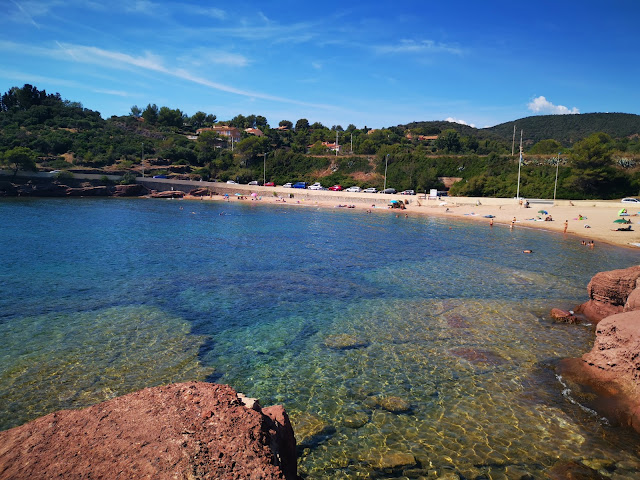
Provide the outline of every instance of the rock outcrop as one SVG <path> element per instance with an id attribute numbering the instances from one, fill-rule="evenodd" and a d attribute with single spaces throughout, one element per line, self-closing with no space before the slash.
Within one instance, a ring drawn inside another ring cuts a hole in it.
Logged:
<path id="1" fill-rule="evenodd" d="M 626 311 L 625 306 L 629 297 L 632 296 L 632 292 L 637 288 L 640 275 L 640 265 L 625 269 L 615 270 L 598 273 L 592 278 L 587 287 L 589 300 L 577 308 L 576 312 L 584 314 L 590 320 L 595 323 L 610 315 Z M 636 292 L 632 298 L 634 305 L 640 302 L 640 293 Z"/>
<path id="2" fill-rule="evenodd" d="M 127 185 L 116 185 L 113 195 L 119 197 L 140 196 L 148 194 L 148 189 L 141 184 L 131 184 Z"/>
<path id="3" fill-rule="evenodd" d="M 561 366 L 561 370 L 578 384 L 587 385 L 606 398 L 606 401 L 595 402 L 594 407 L 602 407 L 606 414 L 613 416 L 616 422 L 631 426 L 640 433 L 640 286 L 637 286 L 640 275 L 640 266 L 635 266 L 630 268 L 599 273 L 593 277 L 588 287 L 590 300 L 581 306 L 583 313 L 597 323 L 596 336 L 592 350 L 578 359 L 567 359 Z M 614 312 L 600 319 L 598 319 L 607 312 Z"/>
<path id="4" fill-rule="evenodd" d="M 0 479 L 28 478 L 33 479 L 68 478 L 239 479 L 297 479 L 295 438 L 287 414 L 281 406 L 261 408 L 257 402 L 242 398 L 230 386 L 195 382 L 146 389 L 81 410 L 67 410 L 53 413 L 21 426 L 0 433 Z M 247 407 L 242 400 L 250 401 Z"/>
<path id="5" fill-rule="evenodd" d="M 185 193 L 185 192 L 178 190 L 170 190 L 168 191 L 162 191 L 160 192 L 154 191 L 149 195 L 153 198 L 180 198 L 184 197 Z"/>

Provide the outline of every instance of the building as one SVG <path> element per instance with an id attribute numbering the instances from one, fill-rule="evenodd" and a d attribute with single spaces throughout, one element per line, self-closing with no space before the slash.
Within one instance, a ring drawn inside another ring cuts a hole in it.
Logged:
<path id="1" fill-rule="evenodd" d="M 256 128 L 247 128 L 244 130 L 247 134 L 254 135 L 260 137 L 264 136 L 264 134 L 260 129 Z"/>
<path id="2" fill-rule="evenodd" d="M 232 141 L 237 142 L 241 140 L 241 132 L 235 127 L 226 126 L 217 126 L 201 128 L 196 131 L 197 135 L 207 131 L 212 131 L 222 136 L 230 138 Z"/>

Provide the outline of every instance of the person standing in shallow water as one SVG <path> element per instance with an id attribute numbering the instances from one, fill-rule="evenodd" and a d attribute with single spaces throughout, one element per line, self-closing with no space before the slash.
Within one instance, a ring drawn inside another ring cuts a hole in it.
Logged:
<path id="1" fill-rule="evenodd" d="M 565 220 L 564 227 L 564 232 L 562 233 L 566 233 L 567 232 L 568 224 L 568 220 Z"/>

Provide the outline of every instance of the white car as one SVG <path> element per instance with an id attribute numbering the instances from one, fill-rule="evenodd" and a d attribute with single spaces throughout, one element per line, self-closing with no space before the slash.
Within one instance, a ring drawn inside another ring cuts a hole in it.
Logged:
<path id="1" fill-rule="evenodd" d="M 236 184 L 236 182 L 232 180 L 229 180 L 225 183 L 230 184 Z"/>
<path id="2" fill-rule="evenodd" d="M 288 182 L 286 183 L 281 187 L 286 188 L 292 188 L 292 186 L 293 186 L 291 182 Z"/>
<path id="3" fill-rule="evenodd" d="M 376 188 L 372 187 L 366 189 L 365 190 L 364 188 L 363 193 L 377 193 L 377 192 Z"/>
<path id="4" fill-rule="evenodd" d="M 257 185 L 259 184 L 258 181 L 251 181 L 247 184 L 250 185 Z"/>
<path id="5" fill-rule="evenodd" d="M 623 198 L 621 201 L 621 203 L 636 203 L 640 204 L 640 199 L 629 197 L 627 198 Z"/>
<path id="6" fill-rule="evenodd" d="M 349 192 L 360 192 L 363 190 L 358 186 L 353 186 L 348 188 L 344 191 Z"/>
<path id="7" fill-rule="evenodd" d="M 317 182 L 308 187 L 309 190 L 323 190 L 323 188 L 321 184 Z"/>

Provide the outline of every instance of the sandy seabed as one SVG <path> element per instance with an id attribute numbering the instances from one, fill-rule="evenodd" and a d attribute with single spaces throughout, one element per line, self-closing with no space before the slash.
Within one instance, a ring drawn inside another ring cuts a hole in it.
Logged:
<path id="1" fill-rule="evenodd" d="M 367 211 L 405 216 L 423 215 L 455 218 L 486 223 L 489 228 L 539 228 L 574 236 L 577 242 L 585 241 L 602 242 L 632 248 L 640 248 L 640 202 L 636 205 L 617 201 L 574 200 L 542 201 L 531 200 L 529 208 L 525 207 L 526 201 L 521 204 L 517 199 L 455 197 L 425 198 L 425 194 L 409 196 L 337 192 L 294 191 L 290 189 L 259 187 L 241 192 L 242 196 L 235 194 L 184 198 L 234 202 L 256 202 L 283 205 L 325 208 L 350 208 L 356 211 Z M 405 203 L 405 209 L 390 208 L 391 199 Z M 631 224 L 613 223 L 618 219 L 626 219 Z M 632 231 L 619 231 L 618 228 L 626 228 L 630 225 Z M 626 209 L 629 215 L 618 215 L 622 209 Z M 544 221 L 549 215 L 553 221 Z"/>

